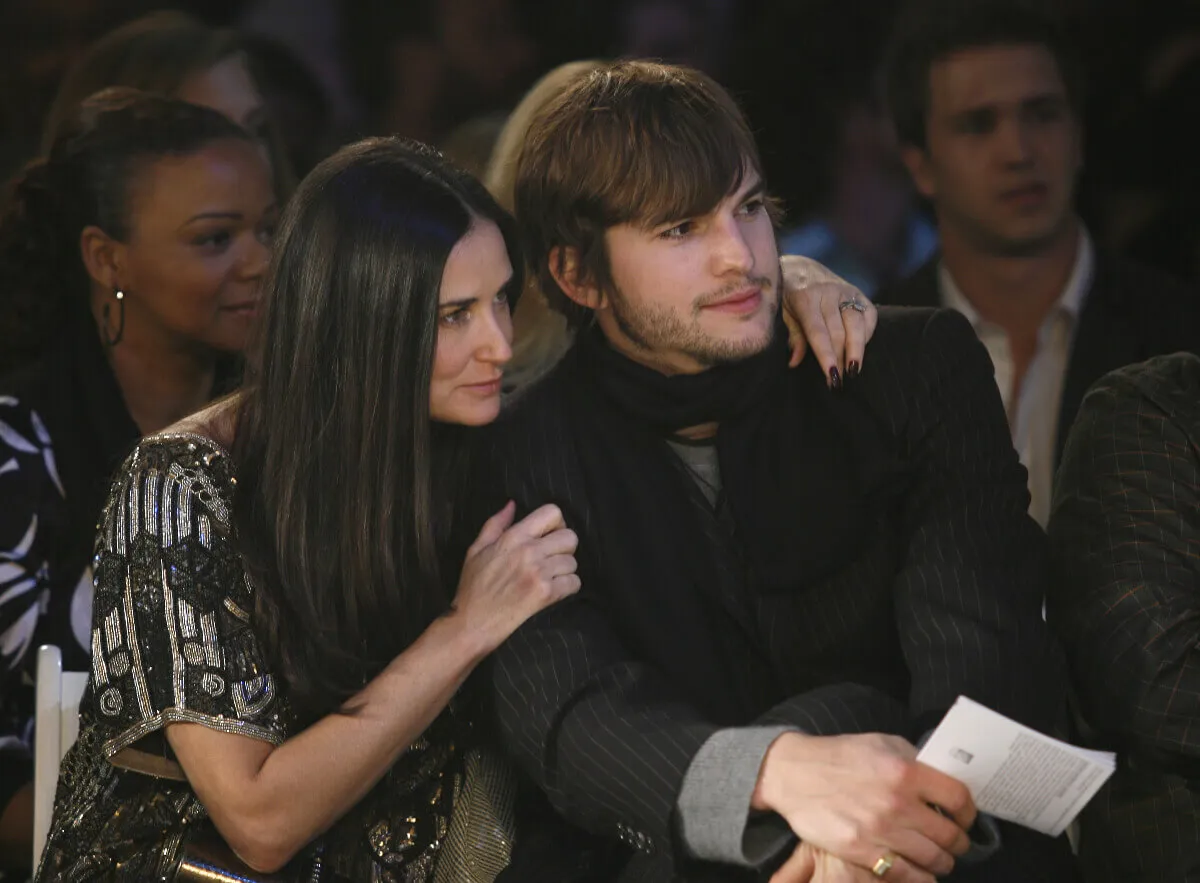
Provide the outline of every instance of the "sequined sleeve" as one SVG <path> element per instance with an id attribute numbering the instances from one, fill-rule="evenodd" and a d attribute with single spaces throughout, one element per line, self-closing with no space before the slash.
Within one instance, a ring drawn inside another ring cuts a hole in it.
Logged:
<path id="1" fill-rule="evenodd" d="M 198 440 L 145 440 L 125 464 L 109 495 L 96 543 L 92 689 L 95 716 L 112 734 L 103 747 L 109 758 L 169 723 L 190 722 L 279 744 L 284 738 L 275 683 L 251 626 L 252 592 L 231 539 L 230 507 L 234 482 L 227 456 Z"/>

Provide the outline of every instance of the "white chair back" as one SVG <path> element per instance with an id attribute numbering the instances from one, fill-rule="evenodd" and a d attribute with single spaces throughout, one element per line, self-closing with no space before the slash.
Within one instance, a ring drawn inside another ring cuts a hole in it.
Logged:
<path id="1" fill-rule="evenodd" d="M 57 646 L 45 645 L 38 648 L 36 679 L 36 716 L 35 720 L 33 866 L 36 870 L 49 833 L 60 763 L 62 758 L 78 736 L 80 701 L 89 677 L 89 672 L 62 672 L 62 653 Z"/>

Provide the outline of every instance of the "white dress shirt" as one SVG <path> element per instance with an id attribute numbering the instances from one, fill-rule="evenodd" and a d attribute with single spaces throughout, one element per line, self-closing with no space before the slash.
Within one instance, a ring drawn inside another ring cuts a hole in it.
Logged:
<path id="1" fill-rule="evenodd" d="M 1072 273 L 1054 308 L 1048 313 L 1039 330 L 1037 348 L 1018 391 L 1013 389 L 1015 367 L 1009 339 L 1002 328 L 983 319 L 957 286 L 944 264 L 939 266 L 939 285 L 942 305 L 959 310 L 968 318 L 989 353 L 995 369 L 995 376 L 1008 418 L 1015 449 L 1027 470 L 1031 498 L 1030 513 L 1044 528 L 1050 513 L 1058 423 L 1064 382 L 1079 316 L 1091 286 L 1094 269 L 1094 251 L 1088 232 L 1081 230 L 1080 241 Z"/>

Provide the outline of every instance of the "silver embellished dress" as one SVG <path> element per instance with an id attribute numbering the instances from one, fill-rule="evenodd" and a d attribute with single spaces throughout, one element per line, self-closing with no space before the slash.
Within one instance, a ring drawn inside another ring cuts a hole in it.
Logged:
<path id="1" fill-rule="evenodd" d="M 96 544 L 91 678 L 82 702 L 80 736 L 62 762 L 50 836 L 36 880 L 173 880 L 194 834 L 208 824 L 205 808 L 191 789 L 163 734 L 167 723 L 189 722 L 278 744 L 288 737 L 292 723 L 286 695 L 271 673 L 254 628 L 254 596 L 231 538 L 230 510 L 236 482 L 227 453 L 201 436 L 175 435 L 145 439 L 126 462 L 109 496 Z M 452 712 L 445 712 L 365 798 L 278 876 L 282 880 L 414 883 L 431 879 L 439 848 L 448 831 L 451 806 L 460 788 L 462 767 Z"/>

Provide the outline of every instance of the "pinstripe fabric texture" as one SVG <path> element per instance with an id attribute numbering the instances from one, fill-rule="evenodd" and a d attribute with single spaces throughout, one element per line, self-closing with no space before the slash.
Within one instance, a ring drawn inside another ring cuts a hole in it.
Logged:
<path id="1" fill-rule="evenodd" d="M 1087 395 L 1063 453 L 1050 528 L 1059 571 L 1049 594 L 1049 616 L 1066 646 L 1083 723 L 1094 745 L 1121 750 L 1119 770 L 1083 816 L 1081 852 L 1089 881 L 1200 881 L 1200 634 L 1200 357 L 1179 353 L 1120 369 L 1102 378 Z"/>
<path id="2" fill-rule="evenodd" d="M 1045 572 L 1045 537 L 1028 517 L 1025 475 L 1012 449 L 988 358 L 965 319 L 949 311 L 891 308 L 882 310 L 863 375 L 844 393 L 845 409 L 878 435 L 863 446 L 894 462 L 865 464 L 884 474 L 872 524 L 862 524 L 860 554 L 829 579 L 794 591 L 759 592 L 740 576 L 736 552 L 720 598 L 695 596 L 701 614 L 727 623 L 727 637 L 744 645 L 745 669 L 712 688 L 745 690 L 746 719 L 736 723 L 784 723 L 821 735 L 883 730 L 916 740 L 962 693 L 1044 731 L 1053 729 L 1062 712 L 1062 662 L 1040 616 Z M 716 727 L 674 689 L 671 667 L 688 665 L 686 658 L 650 667 L 644 660 L 650 649 L 631 642 L 629 623 L 655 615 L 653 603 L 622 610 L 606 590 L 605 545 L 625 540 L 622 524 L 596 524 L 588 505 L 588 485 L 623 481 L 620 475 L 580 476 L 569 404 L 580 391 L 562 368 L 519 401 L 485 437 L 501 498 L 515 498 L 522 507 L 557 502 L 582 538 L 578 555 L 584 590 L 526 623 L 496 655 L 491 669 L 500 732 L 514 756 L 569 821 L 595 833 L 621 838 L 641 851 L 625 879 L 672 879 L 674 807 L 688 764 Z M 995 861 L 953 877 L 959 880 L 1071 880 L 1069 855 L 1063 865 L 1061 844 L 1017 832 Z M 676 879 L 753 880 L 729 869 L 688 867 L 679 860 Z M 718 512 L 704 541 L 723 543 Z M 671 629 L 671 610 L 652 626 Z M 821 518 L 821 512 L 796 512 L 796 518 Z"/>

